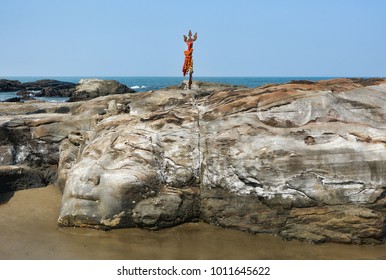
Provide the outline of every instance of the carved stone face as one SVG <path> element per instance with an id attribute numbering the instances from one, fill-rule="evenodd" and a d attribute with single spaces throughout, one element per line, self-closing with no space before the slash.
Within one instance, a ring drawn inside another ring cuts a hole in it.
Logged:
<path id="1" fill-rule="evenodd" d="M 98 226 L 117 227 L 127 227 L 134 226 L 131 216 L 131 212 L 136 203 L 159 192 L 160 186 L 160 174 L 157 162 L 157 145 L 152 140 L 150 133 L 140 134 L 144 132 L 132 130 L 128 132 L 122 128 L 116 131 L 110 131 L 94 139 L 84 150 L 82 159 L 74 165 L 69 173 L 63 196 L 63 202 L 59 222 L 64 225 L 68 224 L 82 225 L 86 224 Z"/>
<path id="2" fill-rule="evenodd" d="M 194 186 L 198 176 L 199 161 L 198 144 L 197 129 L 194 119 L 188 119 L 182 128 L 184 120 L 172 115 L 164 115 L 160 117 L 153 115 L 148 118 L 128 120 L 128 115 L 115 116 L 107 119 L 101 123 L 99 127 L 113 126 L 114 127 L 94 137 L 80 153 L 79 161 L 73 165 L 69 164 L 66 175 L 59 224 L 65 226 L 70 225 L 100 227 L 132 227 L 146 219 L 149 212 L 149 203 L 142 204 L 147 213 L 143 214 L 141 209 L 136 209 L 137 219 L 135 224 L 132 216 L 133 210 L 139 202 L 156 197 L 161 190 L 177 188 L 177 192 L 171 191 L 173 201 L 182 199 L 173 196 L 181 197 L 183 190 L 178 190 Z M 80 152 L 76 151 L 66 157 L 78 158 L 73 154 Z M 179 208 L 183 204 L 177 203 L 175 207 Z M 166 196 L 169 202 L 171 196 Z M 158 200 L 166 202 L 163 198 Z"/>

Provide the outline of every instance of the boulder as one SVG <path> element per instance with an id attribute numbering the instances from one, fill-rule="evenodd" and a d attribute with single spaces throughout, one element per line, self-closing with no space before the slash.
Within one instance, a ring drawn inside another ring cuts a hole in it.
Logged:
<path id="1" fill-rule="evenodd" d="M 72 94 L 69 101 L 71 102 L 83 100 L 87 100 L 101 96 L 111 95 L 114 94 L 131 93 L 136 92 L 125 85 L 113 80 L 86 79 L 81 79 L 77 85 L 75 90 Z"/>

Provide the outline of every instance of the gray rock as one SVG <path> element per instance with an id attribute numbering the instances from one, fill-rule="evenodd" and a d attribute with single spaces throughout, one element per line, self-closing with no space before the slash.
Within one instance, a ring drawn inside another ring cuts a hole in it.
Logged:
<path id="1" fill-rule="evenodd" d="M 75 90 L 72 94 L 69 100 L 71 102 L 83 100 L 87 100 L 102 96 L 110 95 L 114 94 L 131 93 L 136 92 L 125 85 L 113 80 L 86 79 L 81 79 L 77 85 Z"/>

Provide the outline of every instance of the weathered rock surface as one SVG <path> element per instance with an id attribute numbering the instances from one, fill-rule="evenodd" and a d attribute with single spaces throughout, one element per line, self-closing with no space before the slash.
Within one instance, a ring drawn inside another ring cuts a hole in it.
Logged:
<path id="1" fill-rule="evenodd" d="M 212 82 L 194 81 L 191 86 L 192 91 L 193 90 L 199 90 L 202 96 L 203 95 L 217 91 L 222 90 L 228 90 L 246 88 L 245 86 L 240 86 L 236 85 L 226 84 Z M 179 85 L 170 86 L 164 89 L 168 90 L 175 89 L 183 90 L 187 90 L 189 81 L 188 80 L 185 80 Z"/>
<path id="2" fill-rule="evenodd" d="M 136 92 L 125 85 L 113 80 L 86 79 L 82 79 L 78 83 L 74 92 L 73 92 L 69 101 L 71 102 L 76 101 L 87 100 L 101 96 L 104 96 L 114 94 L 131 93 Z"/>
<path id="3" fill-rule="evenodd" d="M 168 188 L 164 188 L 158 196 L 142 200 L 136 205 L 132 211 L 132 214 L 134 221 L 138 226 L 151 229 L 156 229 L 174 226 L 192 220 L 198 219 L 199 215 L 198 189 L 189 189 L 187 190 L 175 188 L 174 189 Z"/>
<path id="4" fill-rule="evenodd" d="M 217 225 L 238 228 L 254 232 L 266 232 L 280 235 L 285 238 L 295 238 L 315 242 L 327 241 L 352 243 L 371 242 L 385 238 L 385 219 L 384 202 L 386 175 L 385 122 L 386 102 L 386 85 L 373 81 L 375 85 L 362 87 L 363 80 L 343 79 L 316 83 L 292 83 L 285 85 L 267 86 L 230 95 L 228 92 L 219 92 L 208 97 L 201 118 L 202 181 L 201 186 L 201 218 Z"/>
<path id="5" fill-rule="evenodd" d="M 210 223 L 249 231 L 276 234 L 289 239 L 295 238 L 313 242 L 376 243 L 385 237 L 385 205 L 386 153 L 385 144 L 386 80 L 339 79 L 315 83 L 302 81 L 279 85 L 269 85 L 253 89 L 225 87 L 221 89 L 199 88 L 189 91 L 175 89 L 130 95 L 115 101 L 131 108 L 129 113 L 114 115 L 106 114 L 81 145 L 64 143 L 60 165 L 61 182 L 64 186 L 63 205 L 59 220 L 60 224 L 111 228 L 125 226 L 160 228 L 199 218 Z M 79 113 L 83 114 L 91 109 L 80 106 Z M 98 99 L 108 107 L 110 100 Z"/>
<path id="6" fill-rule="evenodd" d="M 59 147 L 62 140 L 67 139 L 69 134 L 73 131 L 83 130 L 91 127 L 92 119 L 79 119 L 70 117 L 70 113 L 78 104 L 67 104 L 59 103 L 55 104 L 41 102 L 18 103 L 5 103 L 0 106 L 0 193 L 34 187 L 40 187 L 56 181 L 57 167 L 59 159 Z"/>
<path id="7" fill-rule="evenodd" d="M 295 81 L 281 85 L 268 85 L 252 89 L 233 87 L 214 88 L 208 85 L 191 90 L 170 89 L 151 92 L 103 96 L 86 102 L 69 103 L 67 110 L 56 108 L 39 108 L 46 111 L 39 114 L 31 107 L 13 107 L 15 111 L 34 114 L 0 117 L 0 135 L 9 135 L 0 139 L 0 157 L 3 165 L 29 166 L 40 173 L 37 162 L 44 162 L 58 163 L 57 183 L 63 190 L 62 208 L 59 219 L 59 226 L 86 226 L 106 229 L 124 227 L 164 228 L 188 221 L 203 220 L 212 224 L 258 233 L 270 233 L 289 239 L 298 239 L 310 242 L 373 243 L 381 242 L 385 239 L 386 203 L 386 79 L 337 79 L 317 82 Z M 35 161 L 19 154 L 24 149 L 37 156 Z M 51 152 L 31 147 L 39 144 L 53 147 Z"/>

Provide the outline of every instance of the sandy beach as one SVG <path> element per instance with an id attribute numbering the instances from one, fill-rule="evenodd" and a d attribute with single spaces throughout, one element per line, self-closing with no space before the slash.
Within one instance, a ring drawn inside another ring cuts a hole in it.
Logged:
<path id="1" fill-rule="evenodd" d="M 87 259 L 220 259 L 386 259 L 386 246 L 360 246 L 337 244 L 328 244 L 314 245 L 297 241 L 284 241 L 277 237 L 266 235 L 255 235 L 228 229 L 224 229 L 208 225 L 204 223 L 191 223 L 176 227 L 157 231 L 151 231 L 140 229 L 125 229 L 106 231 L 77 228 L 57 228 L 57 220 L 61 199 L 61 192 L 55 186 L 19 191 L 12 194 L 1 194 L 0 219 L 1 228 L 0 243 L 0 259 L 48 259 L 72 259 L 76 260 Z"/>

